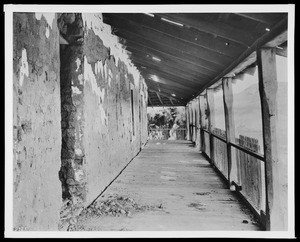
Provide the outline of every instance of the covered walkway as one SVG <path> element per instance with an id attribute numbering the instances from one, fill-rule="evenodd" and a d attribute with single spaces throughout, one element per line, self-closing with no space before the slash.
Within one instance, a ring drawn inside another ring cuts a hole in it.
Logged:
<path id="1" fill-rule="evenodd" d="M 229 190 L 224 182 L 204 157 L 197 150 L 190 141 L 174 141 L 162 140 L 160 141 L 149 141 L 143 150 L 129 164 L 118 177 L 98 199 L 95 203 L 101 205 L 101 210 L 94 210 L 81 216 L 77 226 L 77 230 L 94 230 L 98 231 L 121 230 L 156 231 L 183 231 L 196 230 L 200 231 L 215 230 L 228 230 L 235 231 L 260 230 L 251 213 L 233 192 Z M 107 205 L 110 210 L 105 210 L 103 205 Z"/>

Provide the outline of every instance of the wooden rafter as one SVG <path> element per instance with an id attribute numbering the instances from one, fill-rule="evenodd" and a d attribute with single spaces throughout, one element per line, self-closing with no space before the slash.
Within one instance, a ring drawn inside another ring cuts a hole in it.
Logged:
<path id="1" fill-rule="evenodd" d="M 184 82 L 191 82 L 196 84 L 200 84 L 202 79 L 205 80 L 209 80 L 212 78 L 206 78 L 204 79 L 200 77 L 198 77 L 194 75 L 190 75 L 182 73 L 181 74 L 179 70 L 174 71 L 176 70 L 169 69 L 165 67 L 162 67 L 148 66 L 147 69 L 150 70 L 154 71 L 155 74 L 156 72 L 158 76 L 161 74 L 166 74 L 171 77 L 174 77 L 174 79 L 181 79 L 183 83 Z M 136 66 L 139 67 L 144 66 L 145 64 L 137 62 L 138 61 L 133 61 Z"/>
<path id="2" fill-rule="evenodd" d="M 162 106 L 164 106 L 164 104 L 158 92 L 156 92 L 156 94 Z"/>
<path id="3" fill-rule="evenodd" d="M 134 13 L 136 14 L 121 13 L 113 14 L 113 13 L 107 15 L 110 16 L 114 19 L 127 22 L 132 25 L 142 26 L 144 30 L 145 29 L 152 31 L 155 35 L 168 36 L 174 39 L 197 46 L 201 48 L 205 48 L 214 52 L 220 53 L 229 56 L 233 56 L 242 51 L 244 47 L 240 45 L 238 46 L 234 45 L 229 48 L 225 45 L 226 40 L 220 40 L 220 38 L 216 38 L 209 34 L 197 31 L 198 30 L 192 30 L 169 24 L 163 21 L 157 17 L 153 18 L 144 14 Z"/>
<path id="4" fill-rule="evenodd" d="M 161 62 L 157 62 L 151 59 L 151 57 L 140 57 L 135 55 L 131 55 L 131 59 L 132 59 L 134 63 L 138 64 L 145 67 L 146 66 L 153 69 L 157 69 L 163 71 L 175 74 L 181 77 L 182 78 L 188 77 L 187 80 L 192 79 L 190 80 L 195 80 L 196 82 L 200 79 L 210 79 L 218 74 L 218 73 L 207 75 L 209 74 L 203 74 L 198 72 L 191 69 L 185 69 L 185 67 L 174 63 L 173 66 L 171 63 L 169 64 L 163 61 Z"/>
<path id="5" fill-rule="evenodd" d="M 213 62 L 201 57 L 202 56 L 196 56 L 192 54 L 188 54 L 178 49 L 177 49 L 166 47 L 162 49 L 156 49 L 155 50 L 154 45 L 147 45 L 148 40 L 142 41 L 144 40 L 137 38 L 139 37 L 135 38 L 132 36 L 123 36 L 119 33 L 118 35 L 121 41 L 122 39 L 126 40 L 126 44 L 125 45 L 126 49 L 130 48 L 131 49 L 136 49 L 141 50 L 145 52 L 151 53 L 153 55 L 160 55 L 171 58 L 191 64 L 197 66 L 199 66 L 199 68 L 204 68 L 212 71 L 221 70 L 227 66 L 223 63 L 219 63 Z"/>
<path id="6" fill-rule="evenodd" d="M 176 39 L 168 36 L 159 36 L 158 37 L 156 33 L 152 33 L 146 29 L 143 29 L 139 31 L 129 28 L 126 29 L 120 28 L 115 31 L 115 34 L 122 37 L 129 38 L 129 36 L 133 37 L 137 39 L 138 37 L 143 39 L 143 44 L 150 47 L 154 47 L 159 50 L 167 47 L 174 49 L 180 49 L 184 53 L 191 55 L 197 56 L 201 56 L 211 62 L 217 63 L 222 64 L 231 62 L 234 58 L 226 55 L 193 45 Z M 220 63 L 220 59 L 222 62 Z"/>
<path id="7" fill-rule="evenodd" d="M 233 41 L 248 47 L 252 44 L 255 39 L 255 37 L 251 34 L 248 31 L 234 28 L 222 22 L 217 23 L 206 20 L 202 20 L 198 19 L 196 20 L 190 17 L 189 14 L 182 14 L 180 13 L 172 14 L 159 13 L 155 15 L 165 18 L 182 23 L 186 25 L 194 28 L 200 31 L 222 37 L 223 38 Z"/>
<path id="8" fill-rule="evenodd" d="M 199 66 L 172 58 L 163 56 L 164 55 L 152 55 L 148 53 L 150 52 L 145 52 L 141 50 L 137 49 L 134 49 L 130 47 L 127 47 L 126 50 L 128 50 L 132 53 L 131 56 L 136 58 L 142 61 L 144 60 L 146 61 L 150 61 L 151 64 L 161 64 L 158 62 L 156 62 L 151 59 L 152 56 L 158 57 L 162 62 L 162 64 L 167 66 L 171 68 L 180 69 L 185 72 L 191 73 L 189 72 L 191 72 L 199 74 L 200 76 L 207 77 L 211 77 L 211 75 L 215 75 L 219 72 L 215 70 L 214 71 L 199 67 Z"/>
<path id="9" fill-rule="evenodd" d="M 278 15 L 279 14 L 275 15 L 272 13 L 235 13 L 235 14 L 246 18 L 251 19 L 255 21 L 269 25 L 274 23 L 274 20 L 278 20 Z"/>

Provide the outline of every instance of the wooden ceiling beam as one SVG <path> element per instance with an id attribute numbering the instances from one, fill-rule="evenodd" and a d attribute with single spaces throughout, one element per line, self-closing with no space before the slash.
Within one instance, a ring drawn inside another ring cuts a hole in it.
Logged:
<path id="1" fill-rule="evenodd" d="M 162 106 L 164 106 L 164 105 L 160 96 L 156 91 L 156 94 Z"/>
<path id="2" fill-rule="evenodd" d="M 133 62 L 138 63 L 146 67 L 148 66 L 151 67 L 156 67 L 162 70 L 168 70 L 172 72 L 184 75 L 188 77 L 199 79 L 208 79 L 212 78 L 216 75 L 218 74 L 218 73 L 204 74 L 203 73 L 188 67 L 188 66 L 176 64 L 177 63 L 167 63 L 167 62 L 163 60 L 160 62 L 154 60 L 149 56 L 141 57 L 136 54 L 132 54 L 131 56 L 130 54 L 131 59 Z"/>
<path id="3" fill-rule="evenodd" d="M 145 80 L 146 79 L 150 78 L 151 75 L 157 75 L 159 79 L 160 78 L 164 78 L 163 79 L 171 81 L 178 84 L 183 85 L 190 88 L 195 89 L 197 89 L 203 86 L 205 82 L 197 83 L 192 83 L 183 79 L 179 79 L 175 78 L 172 76 L 168 76 L 168 74 L 162 75 L 164 74 L 159 73 L 159 76 L 157 72 L 158 71 L 148 70 L 143 69 L 143 71 L 140 71 Z"/>
<path id="4" fill-rule="evenodd" d="M 138 40 L 146 45 L 159 50 L 163 50 L 165 48 L 180 49 L 182 53 L 188 54 L 189 55 L 198 56 L 211 62 L 223 65 L 231 62 L 235 58 L 224 55 L 187 43 L 185 43 L 174 38 L 172 38 L 166 35 L 162 36 L 152 32 L 146 28 L 136 27 L 138 26 L 125 25 L 127 24 L 120 21 L 115 21 L 109 20 L 107 23 L 114 27 L 113 34 L 124 38 L 125 39 Z"/>
<path id="5" fill-rule="evenodd" d="M 183 87 L 190 90 L 194 90 L 195 88 L 199 88 L 199 83 L 192 83 L 181 79 L 181 80 L 176 79 L 166 76 L 162 76 L 161 73 L 158 77 L 161 81 L 160 83 L 166 84 L 171 83 L 178 86 L 179 87 Z M 145 79 L 151 79 L 151 76 L 156 75 L 157 75 L 157 73 L 150 70 L 145 69 L 141 69 L 140 72 L 144 78 Z"/>
<path id="6" fill-rule="evenodd" d="M 187 13 L 175 13 L 177 14 L 171 13 L 154 13 L 158 16 L 164 18 L 181 23 L 187 26 L 189 26 L 203 32 L 215 35 L 238 43 L 248 47 L 254 42 L 256 37 L 247 31 L 235 28 L 222 22 L 213 22 L 206 20 L 194 19 Z"/>
<path id="7" fill-rule="evenodd" d="M 118 32 L 117 36 L 119 37 L 120 41 L 125 47 L 129 46 L 131 48 L 143 50 L 144 52 L 148 52 L 153 54 L 154 55 L 160 55 L 165 56 L 170 58 L 174 58 L 180 61 L 183 61 L 190 64 L 213 71 L 219 71 L 225 68 L 227 64 L 221 63 L 221 64 L 204 59 L 199 56 L 196 56 L 192 54 L 188 54 L 178 49 L 171 48 L 169 47 L 165 47 L 162 49 L 155 48 L 155 43 L 152 42 L 148 40 L 144 40 L 143 38 L 135 37 L 128 35 L 124 35 Z"/>
<path id="8" fill-rule="evenodd" d="M 149 96 L 148 97 L 148 101 L 153 108 L 153 105 Z"/>
<path id="9" fill-rule="evenodd" d="M 148 76 L 146 78 L 144 75 L 144 79 L 150 81 L 150 82 L 159 83 L 165 85 L 174 87 L 186 90 L 187 91 L 193 92 L 196 89 L 191 87 L 190 87 L 183 84 L 182 84 L 172 81 L 159 77 L 160 81 L 158 82 L 157 82 L 153 80 Z"/>
<path id="10" fill-rule="evenodd" d="M 279 20 L 281 15 L 280 15 L 277 13 L 268 13 L 264 12 L 266 13 L 233 13 L 240 16 L 246 18 L 259 22 L 265 24 L 270 25 Z"/>
<path id="11" fill-rule="evenodd" d="M 166 35 L 174 39 L 174 38 L 190 44 L 216 52 L 222 54 L 233 57 L 240 53 L 244 50 L 245 46 L 239 44 L 237 45 L 230 45 L 230 49 L 225 43 L 229 40 L 217 38 L 213 35 L 198 31 L 195 29 L 188 29 L 183 27 L 172 25 L 163 21 L 158 17 L 151 17 L 147 15 L 140 13 L 108 13 L 103 16 L 115 19 L 120 19 L 120 21 L 127 21 L 133 24 L 141 26 L 150 30 L 157 34 Z"/>
<path id="12" fill-rule="evenodd" d="M 190 75 L 184 75 L 178 71 L 169 70 L 165 68 L 163 69 L 159 68 L 155 66 L 148 66 L 147 69 L 152 71 L 153 73 L 159 77 L 160 76 L 162 76 L 168 78 L 165 76 L 169 76 L 169 77 L 182 83 L 188 82 L 186 83 L 190 83 L 189 82 L 196 84 L 194 85 L 198 85 L 206 81 L 211 79 L 206 79 L 196 78 Z M 137 61 L 133 61 L 134 64 L 140 69 L 142 69 L 141 66 L 145 66 L 145 64 L 138 63 Z"/>
<path id="13" fill-rule="evenodd" d="M 160 91 L 154 87 L 153 88 L 149 88 L 149 92 L 152 93 L 154 93 L 159 92 L 161 96 L 168 97 L 166 98 L 171 98 L 177 102 L 183 103 L 187 102 L 188 99 L 186 98 L 181 97 L 183 98 L 181 98 L 169 96 L 171 95 L 165 92 L 161 89 Z"/>
<path id="14" fill-rule="evenodd" d="M 200 59 L 196 58 L 192 57 L 193 56 L 183 54 L 178 50 L 173 51 L 173 50 L 165 48 L 164 50 L 159 50 L 148 47 L 142 44 L 129 41 L 125 47 L 126 50 L 132 53 L 138 52 L 142 53 L 146 53 L 152 56 L 156 56 L 170 61 L 174 61 L 179 64 L 189 65 L 193 67 L 193 68 L 197 68 L 199 72 L 206 73 L 217 73 L 221 71 L 225 66 L 217 66 L 213 64 L 205 63 L 206 64 L 200 63 L 202 64 L 196 63 Z M 202 60 L 199 61 L 202 62 Z"/>
<path id="15" fill-rule="evenodd" d="M 200 56 L 205 59 L 209 60 L 209 61 L 223 64 L 223 63 L 227 64 L 231 62 L 235 57 L 225 55 L 190 44 L 168 36 L 167 35 L 161 36 L 155 33 L 151 33 L 146 27 L 140 30 L 135 30 L 134 28 L 128 27 L 126 28 L 124 27 L 119 29 L 115 30 L 114 34 L 124 36 L 127 40 L 128 35 L 136 37 L 137 36 L 143 39 L 144 44 L 151 42 L 153 43 L 149 47 L 154 46 L 158 49 L 162 49 L 162 50 L 166 47 L 175 49 L 179 49 L 183 52 L 190 55 Z"/>
<path id="16" fill-rule="evenodd" d="M 177 101 L 175 102 L 182 101 L 181 99 L 171 96 L 170 98 L 170 96 L 165 94 L 161 92 L 160 91 L 160 95 L 170 99 L 173 100 Z M 152 89 L 149 91 L 154 92 L 155 92 L 155 93 L 159 91 L 153 90 Z"/>
<path id="17" fill-rule="evenodd" d="M 158 85 L 166 88 L 170 88 L 169 87 L 174 89 L 175 90 L 183 91 L 187 93 L 193 93 L 198 89 L 193 89 L 185 87 L 182 85 L 177 85 L 179 84 L 175 85 L 174 83 L 170 83 L 166 84 L 166 83 L 157 82 L 149 78 L 147 78 L 145 79 L 146 83 L 151 83 L 153 85 Z"/>
<path id="18" fill-rule="evenodd" d="M 160 92 L 162 91 L 164 92 L 170 97 L 173 92 L 177 97 L 188 99 L 190 96 L 195 95 L 190 92 L 188 92 L 181 90 L 175 89 L 172 87 L 165 87 L 161 85 L 157 85 L 150 83 L 146 81 L 147 84 L 150 89 L 154 89 Z"/>
<path id="19" fill-rule="evenodd" d="M 125 49 L 130 52 L 133 56 L 139 59 L 144 60 L 142 59 L 148 60 L 151 62 L 155 62 L 152 58 L 152 56 L 157 57 L 162 61 L 160 62 L 156 62 L 176 69 L 180 69 L 185 71 L 189 73 L 192 72 L 204 77 L 210 77 L 219 73 L 216 71 L 212 71 L 204 69 L 205 70 L 201 69 L 197 66 L 192 65 L 185 62 L 176 60 L 176 59 L 161 57 L 161 55 L 158 56 L 149 54 L 149 52 L 144 52 L 140 50 L 133 49 L 129 47 Z"/>

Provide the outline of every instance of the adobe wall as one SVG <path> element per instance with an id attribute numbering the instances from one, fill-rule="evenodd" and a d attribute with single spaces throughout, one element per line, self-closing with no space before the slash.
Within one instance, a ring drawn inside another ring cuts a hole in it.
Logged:
<path id="1" fill-rule="evenodd" d="M 72 45 L 64 46 L 61 50 L 62 67 L 61 71 L 62 109 L 62 120 L 63 124 L 62 131 L 63 144 L 62 149 L 62 168 L 60 172 L 60 178 L 62 182 L 64 203 L 62 219 L 62 229 L 75 223 L 77 217 L 83 208 L 95 200 L 101 193 L 116 177 L 140 150 L 147 140 L 147 116 L 146 112 L 147 94 L 147 88 L 143 79 L 137 70 L 133 67 L 115 36 L 111 35 L 110 25 L 105 25 L 101 20 L 101 14 L 84 14 L 76 14 L 75 22 L 68 26 L 74 34 L 83 33 L 83 41 Z"/>
<path id="2" fill-rule="evenodd" d="M 69 46 L 60 44 L 58 26 L 61 22 L 62 14 L 15 13 L 13 26 L 14 36 L 14 76 L 13 80 L 14 114 L 14 196 L 13 204 L 14 216 L 13 221 L 15 230 L 69 230 L 84 207 L 90 204 L 109 185 L 146 143 L 147 139 L 147 86 L 137 70 L 128 59 L 127 55 L 115 36 L 111 35 L 111 27 L 103 23 L 101 14 L 75 14 L 68 17 L 70 21 L 63 26 L 68 42 L 70 36 L 83 35 L 79 42 L 69 42 Z"/>
<path id="3" fill-rule="evenodd" d="M 60 126 L 60 88 L 59 65 L 59 38 L 55 14 L 48 14 L 44 15 L 31 13 L 14 13 L 13 18 L 13 225 L 15 230 L 58 230 L 59 212 L 61 205 L 61 184 L 58 178 L 58 172 L 60 168 L 61 131 Z"/>

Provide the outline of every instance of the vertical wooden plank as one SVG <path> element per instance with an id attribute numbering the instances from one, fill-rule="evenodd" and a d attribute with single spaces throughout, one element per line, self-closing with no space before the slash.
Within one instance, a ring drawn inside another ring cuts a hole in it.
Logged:
<path id="1" fill-rule="evenodd" d="M 190 115 L 189 112 L 189 107 L 188 109 L 189 104 L 187 104 L 185 108 L 186 122 L 186 131 L 187 129 L 186 136 L 186 140 L 190 140 L 190 128 L 189 124 L 190 126 L 189 121 L 190 123 L 189 119 Z"/>
<path id="2" fill-rule="evenodd" d="M 212 89 L 207 89 L 206 91 L 207 95 L 206 96 L 207 100 L 208 118 L 208 130 L 210 135 L 209 139 L 210 147 L 210 158 L 212 163 L 214 164 L 215 160 L 214 155 L 214 147 L 213 136 L 211 135 L 212 131 L 215 126 L 214 113 L 214 98 L 213 94 L 214 90 Z"/>
<path id="3" fill-rule="evenodd" d="M 223 95 L 223 99 L 225 119 L 226 134 L 227 148 L 228 173 L 229 186 L 231 186 L 232 182 L 233 181 L 235 181 L 238 185 L 238 181 L 237 174 L 238 172 L 237 167 L 236 154 L 230 144 L 231 143 L 235 143 L 235 127 L 234 122 L 233 103 L 232 82 L 232 78 L 226 78 L 222 80 Z M 234 189 L 234 186 L 230 188 Z"/>
<path id="4" fill-rule="evenodd" d="M 282 184 L 284 174 L 279 170 L 281 160 L 278 159 L 277 132 L 277 124 L 278 120 L 277 111 L 277 98 L 276 100 L 278 86 L 276 68 L 276 54 L 274 49 L 268 48 L 257 50 L 257 58 L 259 78 L 259 92 L 261 101 L 263 132 L 265 167 L 266 189 L 266 229 L 271 231 L 286 230 L 287 228 L 287 216 L 284 211 L 287 204 L 280 198 L 283 194 L 284 184 Z"/>
<path id="5" fill-rule="evenodd" d="M 196 117 L 196 140 L 197 150 L 200 150 L 200 143 L 201 139 L 200 130 L 200 109 L 199 98 L 198 96 L 195 100 Z"/>
<path id="6" fill-rule="evenodd" d="M 200 95 L 199 98 L 199 104 L 200 108 L 199 106 L 200 114 L 200 124 L 201 130 L 200 134 L 201 140 L 200 147 L 200 151 L 205 152 L 205 144 L 204 131 L 202 129 L 204 128 L 205 118 L 204 102 L 205 100 L 203 95 Z"/>
<path id="7" fill-rule="evenodd" d="M 193 119 L 193 114 L 192 105 L 193 104 L 189 103 L 189 112 L 190 116 L 189 118 L 190 124 L 189 122 L 190 137 L 191 142 L 193 138 L 193 125 L 192 127 Z"/>
<path id="8" fill-rule="evenodd" d="M 196 142 L 196 111 L 195 104 L 195 100 L 193 100 L 192 103 L 191 107 L 192 109 L 193 117 L 192 122 L 193 132 L 192 141 L 195 142 Z"/>

